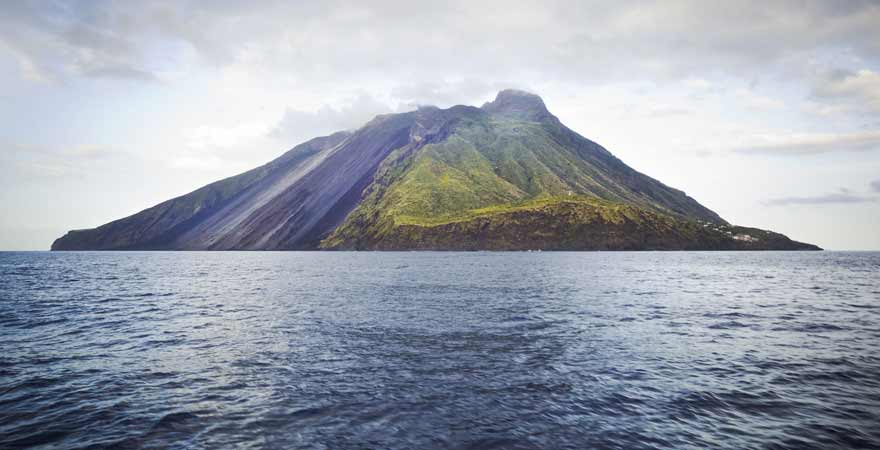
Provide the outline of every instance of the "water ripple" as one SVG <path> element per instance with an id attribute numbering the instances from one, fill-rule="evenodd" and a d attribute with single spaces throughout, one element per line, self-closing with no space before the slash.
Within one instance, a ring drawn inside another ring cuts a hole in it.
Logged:
<path id="1" fill-rule="evenodd" d="M 0 253 L 0 448 L 188 448 L 282 448 L 601 449 L 708 448 L 747 449 L 879 448 L 880 435 L 880 254 L 874 253 L 265 253 L 76 252 L 72 253 Z"/>

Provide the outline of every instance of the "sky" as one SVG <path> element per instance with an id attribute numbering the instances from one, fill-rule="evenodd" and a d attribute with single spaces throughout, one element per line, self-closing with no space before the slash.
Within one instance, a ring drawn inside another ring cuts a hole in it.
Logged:
<path id="1" fill-rule="evenodd" d="M 880 1 L 545 1 L 355 2 L 351 1 L 88 1 L 0 1 L 0 237 L 0 250 L 45 249 L 68 230 L 95 227 L 267 162 L 305 139 L 361 126 L 376 114 L 410 110 L 422 105 L 482 104 L 506 87 L 536 92 L 564 124 L 602 145 L 632 167 L 685 192 L 732 223 L 773 230 L 832 250 L 880 250 Z"/>

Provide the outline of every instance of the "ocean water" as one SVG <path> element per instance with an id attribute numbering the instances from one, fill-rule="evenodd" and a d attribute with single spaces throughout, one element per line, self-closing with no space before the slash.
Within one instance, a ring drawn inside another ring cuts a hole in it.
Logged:
<path id="1" fill-rule="evenodd" d="M 717 253 L 713 252 L 623 253 L 211 253 L 207 252 L 57 253 L 0 253 L 0 448 L 345 449 L 545 449 L 747 449 L 880 448 L 880 253 Z"/>

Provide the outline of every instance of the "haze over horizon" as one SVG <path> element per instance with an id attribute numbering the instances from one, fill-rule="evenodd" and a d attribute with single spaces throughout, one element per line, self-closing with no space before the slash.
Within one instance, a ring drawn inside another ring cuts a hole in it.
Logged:
<path id="1" fill-rule="evenodd" d="M 448 6 L 388 1 L 367 5 L 326 2 L 316 6 L 274 2 L 150 2 L 98 2 L 8 2 L 0 5 L 0 117 L 6 125 L 0 136 L 0 203 L 0 249 L 45 249 L 67 230 L 94 227 L 267 162 L 305 139 L 361 125 L 377 114 L 410 110 L 419 105 L 480 105 L 506 87 L 540 94 L 551 112 L 580 134 L 601 144 L 632 167 L 690 195 L 731 222 L 769 229 L 833 250 L 880 250 L 880 45 L 880 6 L 874 2 L 741 2 L 711 6 L 701 2 L 551 2 L 541 5 L 522 2 L 454 3 Z"/>

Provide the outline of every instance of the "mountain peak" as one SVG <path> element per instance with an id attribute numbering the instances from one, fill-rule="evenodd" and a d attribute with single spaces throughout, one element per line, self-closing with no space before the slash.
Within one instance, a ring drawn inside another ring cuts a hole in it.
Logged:
<path id="1" fill-rule="evenodd" d="M 553 117 L 547 109 L 542 99 L 537 95 L 525 91 L 513 89 L 505 89 L 498 93 L 494 101 L 485 103 L 481 108 L 490 113 L 520 119 L 535 121 L 539 121 L 548 118 Z"/>
<path id="2" fill-rule="evenodd" d="M 636 249 L 699 250 L 818 249 L 763 230 L 733 226 L 686 194 L 630 168 L 599 145 L 570 130 L 548 111 L 540 97 L 527 92 L 505 89 L 480 109 L 461 105 L 445 109 L 425 106 L 414 111 L 379 116 L 352 133 L 344 132 L 306 141 L 269 163 L 93 229 L 73 231 L 53 242 L 52 250 L 298 250 L 311 249 L 435 250 L 632 250 Z"/>

